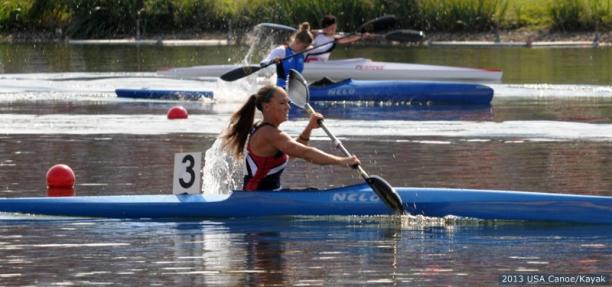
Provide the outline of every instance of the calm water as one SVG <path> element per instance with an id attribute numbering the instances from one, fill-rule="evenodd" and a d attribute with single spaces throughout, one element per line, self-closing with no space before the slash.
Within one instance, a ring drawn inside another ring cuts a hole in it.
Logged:
<path id="1" fill-rule="evenodd" d="M 164 222 L 55 218 L 1 214 L 0 219 L 0 286 L 100 285 L 121 284 L 137 285 L 220 286 L 270 285 L 287 286 L 497 286 L 499 275 L 511 273 L 608 274 L 612 268 L 612 227 L 454 219 L 367 217 L 301 217 Z M 337 57 L 367 57 L 379 60 L 481 67 L 501 67 L 504 71 L 503 83 L 493 85 L 496 95 L 492 107 L 477 108 L 398 106 L 374 104 L 315 106 L 328 117 L 328 126 L 343 139 L 350 150 L 360 156 L 368 173 L 380 175 L 396 186 L 457 187 L 607 195 L 612 197 L 612 102 L 611 49 L 421 49 L 397 48 L 351 48 L 338 51 Z M 158 194 L 170 192 L 174 152 L 205 151 L 224 127 L 230 114 L 256 86 L 242 82 L 231 84 L 155 79 L 149 76 L 162 67 L 238 62 L 247 50 L 243 48 L 96 46 L 51 45 L 0 45 L 0 97 L 0 197 L 45 196 L 45 170 L 59 162 L 69 164 L 77 174 L 77 193 L 81 195 L 106 194 Z M 140 87 L 148 85 L 214 89 L 218 102 L 184 103 L 191 115 L 186 121 L 166 121 L 165 113 L 175 102 L 117 100 L 113 92 L 116 87 Z M 317 167 L 295 160 L 286 171 L 283 184 L 288 187 L 322 187 L 351 184 L 361 181 L 352 171 L 330 167 Z M 298 134 L 306 121 L 297 110 L 283 127 L 291 134 Z M 334 151 L 321 131 L 315 133 L 313 145 L 329 151 Z"/>
<path id="2" fill-rule="evenodd" d="M 564 48 L 556 49 L 534 48 L 419 48 L 394 47 L 390 48 L 368 47 L 348 47 L 335 50 L 332 58 L 346 58 L 363 57 L 375 60 L 394 62 L 408 62 L 443 65 L 494 68 L 503 68 L 503 83 L 589 84 L 608 85 L 612 84 L 612 48 Z M 115 45 L 105 46 L 53 44 L 0 44 L 0 72 L 9 73 L 69 72 L 154 71 L 164 68 L 199 65 L 239 63 L 248 51 L 248 47 L 170 47 Z"/>

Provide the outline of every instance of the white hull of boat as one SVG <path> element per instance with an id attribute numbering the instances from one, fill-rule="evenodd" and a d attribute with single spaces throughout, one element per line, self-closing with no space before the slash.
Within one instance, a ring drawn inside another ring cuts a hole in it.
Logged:
<path id="1" fill-rule="evenodd" d="M 326 77 L 337 79 L 351 78 L 357 80 L 411 80 L 434 81 L 457 81 L 480 82 L 501 82 L 502 74 L 501 70 L 490 70 L 484 69 L 405 63 L 379 62 L 361 58 L 356 59 L 334 60 L 326 62 L 318 62 L 306 63 L 303 75 L 309 81 L 314 81 Z M 211 65 L 176 68 L 157 72 L 162 76 L 187 79 L 194 79 L 208 77 L 218 77 L 231 70 L 240 67 L 241 65 L 234 64 L 232 65 Z M 274 66 L 269 67 L 273 72 Z"/>

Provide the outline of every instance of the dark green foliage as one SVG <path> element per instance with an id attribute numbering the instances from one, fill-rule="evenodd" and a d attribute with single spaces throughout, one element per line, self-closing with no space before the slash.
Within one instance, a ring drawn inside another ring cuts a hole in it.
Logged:
<path id="1" fill-rule="evenodd" d="M 557 0 L 552 3 L 549 11 L 552 22 L 552 29 L 560 31 L 569 31 L 592 30 L 599 29 L 608 30 L 611 24 L 610 9 L 610 1 L 598 0 Z"/>
<path id="2" fill-rule="evenodd" d="M 105 38 L 135 36 L 139 30 L 142 35 L 166 33 L 186 33 L 244 31 L 259 23 L 270 22 L 297 27 L 301 22 L 308 21 L 314 29 L 319 28 L 319 19 L 326 14 L 334 14 L 338 20 L 338 30 L 351 32 L 368 20 L 385 15 L 396 15 L 399 22 L 399 28 L 446 32 L 488 32 L 495 29 L 515 29 L 533 25 L 536 29 L 549 28 L 561 31 L 592 30 L 609 30 L 612 24 L 611 0 L 392 0 L 170 0 L 0 0 L 0 32 L 31 31 L 60 31 L 71 38 Z"/>
<path id="3" fill-rule="evenodd" d="M 134 34 L 135 30 L 137 15 L 138 11 L 143 7 L 143 0 L 72 0 L 69 5 L 72 12 L 72 21 L 67 30 L 69 36 L 76 38 L 88 38 L 115 37 L 119 35 Z"/>

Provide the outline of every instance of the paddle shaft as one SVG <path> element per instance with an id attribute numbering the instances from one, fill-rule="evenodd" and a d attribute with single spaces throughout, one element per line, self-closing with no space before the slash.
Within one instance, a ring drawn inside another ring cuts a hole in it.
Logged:
<path id="1" fill-rule="evenodd" d="M 356 34 L 354 31 L 353 33 L 340 37 L 328 42 L 312 47 L 300 52 L 291 55 L 283 58 L 280 60 L 281 62 L 290 59 L 294 57 L 308 52 L 319 48 L 333 43 L 341 39 L 346 38 L 352 36 Z M 261 65 L 261 68 L 264 68 L 276 63 L 274 59 L 268 63 Z"/>
<path id="2" fill-rule="evenodd" d="M 425 37 L 422 31 L 411 30 L 407 29 L 402 29 L 400 30 L 393 30 L 388 32 L 384 34 L 372 34 L 374 38 L 380 39 L 384 39 L 389 41 L 408 42 L 415 42 L 420 41 Z M 255 27 L 265 27 L 270 29 L 293 33 L 297 32 L 297 29 L 285 25 L 273 23 L 261 23 Z M 331 41 L 322 45 L 326 45 L 332 43 Z"/>
<path id="3" fill-rule="evenodd" d="M 360 165 L 352 166 L 358 171 L 360 175 L 386 205 L 396 214 L 400 215 L 405 213 L 405 211 L 401 198 L 389 183 L 377 176 L 369 176 Z M 323 121 L 318 121 L 319 125 L 332 140 L 335 146 L 343 152 L 347 156 L 353 155 L 347 150 L 339 139 L 335 137 L 335 135 L 328 130 Z M 310 104 L 306 103 L 304 107 L 309 114 L 311 114 L 315 112 Z"/>
<path id="4" fill-rule="evenodd" d="M 318 121 L 319 125 L 324 131 L 332 140 L 335 147 L 339 149 L 346 156 L 351 156 L 352 154 L 347 150 L 339 139 L 327 128 L 323 122 L 324 121 Z M 360 165 L 358 165 L 354 168 L 356 168 L 361 176 L 366 180 L 369 176 L 365 171 Z M 306 103 L 306 108 L 307 112 L 311 114 L 315 112 L 311 105 L 308 103 Z"/>
<path id="5" fill-rule="evenodd" d="M 276 63 L 276 60 L 273 60 L 267 63 L 263 63 L 257 66 L 257 65 L 246 66 L 234 69 L 220 76 L 220 78 L 226 81 L 234 81 L 252 74 L 258 71 L 271 65 Z M 351 36 L 356 33 L 354 33 L 347 35 L 329 42 L 319 45 L 313 47 L 305 50 L 280 59 L 281 62 L 294 57 L 313 50 L 329 44 L 334 42 L 340 39 Z"/>

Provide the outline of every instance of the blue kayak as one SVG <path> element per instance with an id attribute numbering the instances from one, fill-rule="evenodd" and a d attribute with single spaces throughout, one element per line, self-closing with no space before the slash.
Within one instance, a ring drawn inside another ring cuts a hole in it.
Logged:
<path id="1" fill-rule="evenodd" d="M 174 90 L 152 89 L 116 89 L 115 92 L 118 97 L 124 98 L 147 99 L 174 100 L 187 100 L 196 101 L 205 98 L 213 99 L 214 95 L 212 91 L 203 90 L 199 91 L 187 90 Z"/>
<path id="2" fill-rule="evenodd" d="M 0 199 L 0 212 L 83 217 L 176 219 L 274 216 L 319 215 L 323 216 L 336 215 L 386 215 L 392 213 L 366 183 L 326 190 L 290 190 L 253 192 L 237 191 L 229 195 L 145 195 L 6 198 Z M 472 218 L 511 220 L 546 221 L 612 224 L 612 197 L 528 192 L 463 189 L 423 188 L 409 188 L 401 187 L 396 189 L 400 195 L 407 210 L 410 214 L 437 217 L 449 215 Z"/>
<path id="3" fill-rule="evenodd" d="M 386 80 L 375 81 L 346 79 L 338 82 L 320 81 L 310 86 L 310 102 L 342 101 L 370 101 L 385 102 L 390 101 L 429 104 L 458 105 L 489 105 L 492 100 L 494 92 L 492 88 L 481 84 L 463 83 L 411 81 L 400 80 L 396 81 Z M 144 99 L 189 100 L 199 100 L 203 98 L 213 98 L 213 91 L 167 90 L 145 89 L 116 89 L 117 97 Z"/>
<path id="4" fill-rule="evenodd" d="M 310 102 L 327 101 L 386 101 L 437 104 L 468 105 L 489 105 L 492 100 L 494 92 L 492 88 L 484 85 L 468 83 L 435 82 L 396 80 L 384 80 L 376 81 L 347 79 L 335 83 L 328 81 L 318 85 L 315 83 L 310 86 Z"/>

